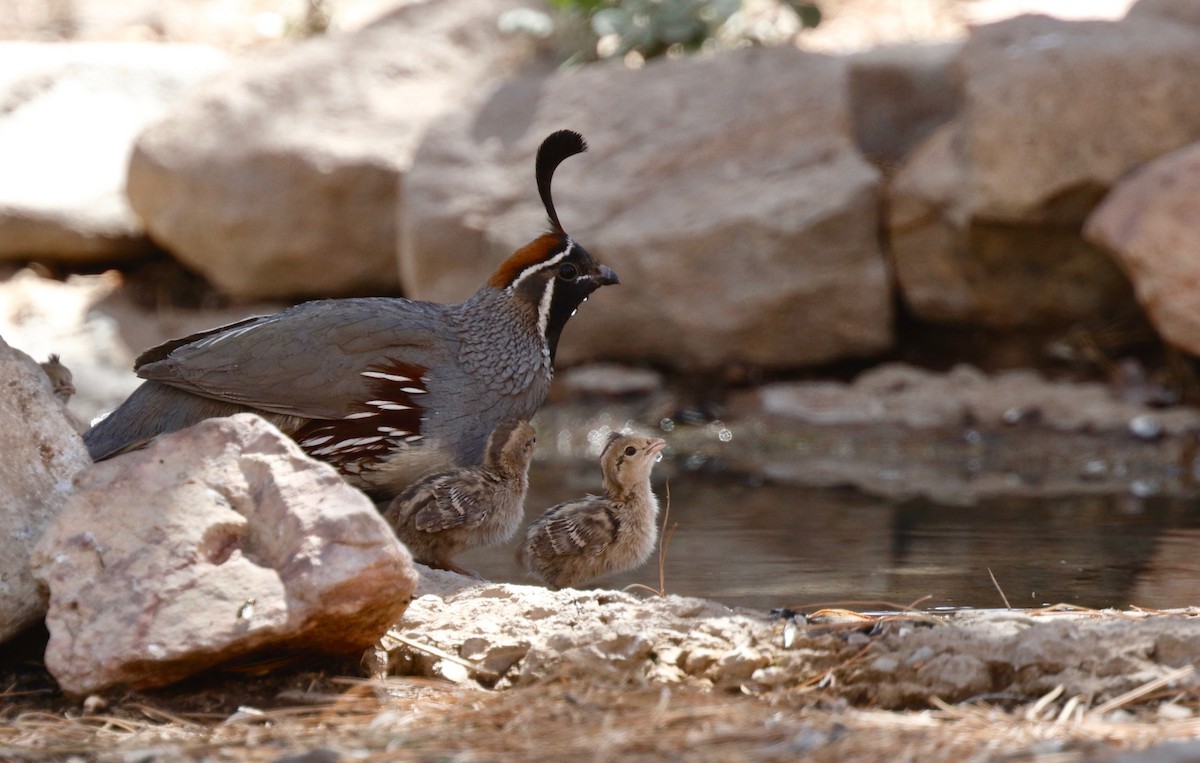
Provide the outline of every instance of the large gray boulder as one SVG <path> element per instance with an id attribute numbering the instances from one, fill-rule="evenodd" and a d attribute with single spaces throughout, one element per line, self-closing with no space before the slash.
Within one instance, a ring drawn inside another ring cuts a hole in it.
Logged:
<path id="1" fill-rule="evenodd" d="M 146 253 L 151 247 L 124 197 L 126 169 L 134 139 L 147 124 L 155 120 L 190 87 L 226 65 L 226 55 L 207 46 L 124 43 L 43 43 L 3 42 L 0 51 L 0 258 L 102 261 Z"/>
<path id="2" fill-rule="evenodd" d="M 973 30 L 958 59 L 963 85 L 963 141 L 968 162 L 967 207 L 970 217 L 1005 222 L 1055 221 L 1079 224 L 1106 189 L 1136 166 L 1200 138 L 1200 29 L 1148 14 L 1137 14 L 1119 22 L 1065 21 L 1039 16 L 1024 16 Z"/>
<path id="3" fill-rule="evenodd" d="M 71 492 L 72 478 L 92 464 L 85 447 L 66 416 L 65 409 L 52 393 L 49 379 L 28 355 L 12 348 L 0 338 L 0 420 L 0 545 L 0 643 L 40 620 L 46 609 L 46 600 L 29 569 L 30 554 L 45 529 L 59 513 Z"/>
<path id="4" fill-rule="evenodd" d="M 859 148 L 867 158 L 886 171 L 892 169 L 919 143 L 940 125 L 951 120 L 961 104 L 953 64 L 961 45 L 956 43 L 881 46 L 849 57 L 848 83 L 854 134 Z"/>
<path id="5" fill-rule="evenodd" d="M 1078 231 L 1104 194 L 1127 173 L 1154 158 L 1200 138 L 1200 29 L 1145 11 L 1119 22 L 1069 21 L 1029 15 L 973 29 L 956 62 L 962 89 L 962 108 L 956 120 L 933 133 L 904 160 L 890 185 L 887 224 L 898 284 L 907 307 L 920 320 L 1005 330 L 1054 329 L 1077 322 L 1096 325 L 1116 314 L 1137 314 L 1128 279 L 1106 251 Z"/>
<path id="6" fill-rule="evenodd" d="M 336 652 L 360 650 L 375 642 L 404 611 L 417 584 L 411 559 L 369 499 L 345 483 L 330 466 L 307 458 L 295 443 L 256 415 L 242 414 L 225 419 L 213 419 L 155 440 L 148 448 L 98 464 L 80 477 L 75 494 L 38 544 L 31 561 L 35 573 L 50 591 L 46 666 L 68 694 L 79 695 L 118 685 L 162 686 L 229 659 L 267 648 Z"/>
<path id="7" fill-rule="evenodd" d="M 1200 4 L 1192 0 L 1139 0 L 1130 9 L 1127 16 L 1135 18 L 1149 16 L 1171 20 L 1179 23 L 1200 27 Z"/>
<path id="8" fill-rule="evenodd" d="M 455 107 L 482 83 L 520 68 L 533 52 L 525 38 L 503 36 L 496 27 L 499 14 L 518 5 L 520 0 L 430 0 L 407 4 L 358 31 L 305 41 L 242 63 L 175 108 L 170 115 L 140 136 L 130 167 L 128 191 L 131 204 L 154 239 L 225 292 L 239 298 L 338 295 L 396 290 L 397 197 L 417 143 L 432 120 Z"/>
<path id="9" fill-rule="evenodd" d="M 1034 223 L 998 223 L 972 217 L 964 205 L 971 169 L 963 147 L 962 127 L 958 121 L 942 126 L 916 148 L 900 166 L 888 188 L 887 226 L 897 284 L 908 310 L 920 320 L 932 323 L 981 326 L 999 330 L 1055 328 L 1076 322 L 1101 320 L 1134 305 L 1128 281 L 1108 254 L 1079 236 L 1076 224 Z"/>
<path id="10" fill-rule="evenodd" d="M 1138 300 L 1158 332 L 1166 341 L 1193 354 L 1200 354 L 1200 232 L 1200 143 L 1196 143 L 1152 161 L 1119 183 L 1090 217 L 1085 227 L 1085 235 L 1112 252 L 1132 279 Z"/>
<path id="11" fill-rule="evenodd" d="M 545 220 L 533 181 L 532 162 L 538 143 L 551 131 L 566 127 L 582 132 L 592 151 L 563 165 L 555 182 L 559 215 L 569 233 L 619 274 L 621 286 L 604 292 L 574 318 L 560 349 L 560 360 L 602 359 L 648 361 L 684 369 L 708 369 L 733 362 L 782 368 L 878 353 L 892 342 L 889 274 L 876 238 L 878 174 L 852 145 L 844 61 L 777 47 L 651 64 L 638 71 L 610 65 L 510 81 L 476 108 L 459 110 L 438 123 L 420 148 L 406 186 L 401 267 L 405 286 L 416 298 L 459 301 L 477 289 L 498 264 L 542 229 Z"/>

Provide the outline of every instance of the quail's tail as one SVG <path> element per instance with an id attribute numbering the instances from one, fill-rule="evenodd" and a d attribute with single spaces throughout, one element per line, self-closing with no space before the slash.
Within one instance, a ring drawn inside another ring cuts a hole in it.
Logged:
<path id="1" fill-rule="evenodd" d="M 231 403 L 207 399 L 157 382 L 145 381 L 117 409 L 86 432 L 82 437 L 93 460 L 100 461 L 144 446 L 157 435 L 179 430 L 208 418 L 226 416 L 253 409 Z"/>

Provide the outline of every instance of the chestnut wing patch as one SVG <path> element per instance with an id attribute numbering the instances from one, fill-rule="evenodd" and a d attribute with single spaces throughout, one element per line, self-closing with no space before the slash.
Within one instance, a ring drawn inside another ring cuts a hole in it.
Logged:
<path id="1" fill-rule="evenodd" d="M 364 381 L 364 399 L 354 401 L 347 407 L 350 412 L 340 419 L 319 419 L 311 421 L 293 434 L 293 438 L 309 455 L 332 464 L 341 469 L 358 472 L 364 463 L 381 460 L 389 453 L 411 446 L 422 439 L 423 414 L 426 409 L 420 400 L 427 392 L 425 374 L 428 369 L 419 365 L 387 358 L 359 372 Z"/>

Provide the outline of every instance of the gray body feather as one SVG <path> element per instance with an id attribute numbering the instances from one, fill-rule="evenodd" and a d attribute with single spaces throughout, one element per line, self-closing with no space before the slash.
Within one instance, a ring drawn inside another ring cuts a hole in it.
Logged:
<path id="1" fill-rule="evenodd" d="M 546 397 L 553 372 L 543 339 L 527 329 L 537 318 L 521 313 L 530 309 L 503 291 L 486 286 L 466 303 L 445 305 L 390 298 L 341 299 L 305 303 L 274 315 L 255 318 L 165 344 L 142 355 L 134 368 L 145 381 L 122 405 L 84 435 L 92 457 L 97 461 L 141 446 L 157 435 L 182 429 L 207 418 L 249 411 L 262 415 L 291 436 L 312 423 L 341 421 L 356 413 L 356 404 L 376 396 L 364 371 L 393 362 L 425 369 L 411 384 L 425 390 L 411 399 L 420 407 L 420 437 L 397 437 L 393 448 L 377 463 L 342 471 L 350 482 L 369 492 L 392 495 L 429 471 L 455 464 L 479 464 L 488 436 L 501 421 L 530 418 Z"/>

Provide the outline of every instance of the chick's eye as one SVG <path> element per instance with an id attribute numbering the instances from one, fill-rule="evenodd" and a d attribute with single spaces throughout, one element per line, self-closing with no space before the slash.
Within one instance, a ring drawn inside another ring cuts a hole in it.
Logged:
<path id="1" fill-rule="evenodd" d="M 626 456 L 633 456 L 636 452 L 636 448 L 632 446 L 628 446 L 624 452 Z"/>
<path id="2" fill-rule="evenodd" d="M 573 281 L 579 276 L 578 268 L 572 263 L 562 263 L 558 270 L 558 277 L 564 280 Z"/>

